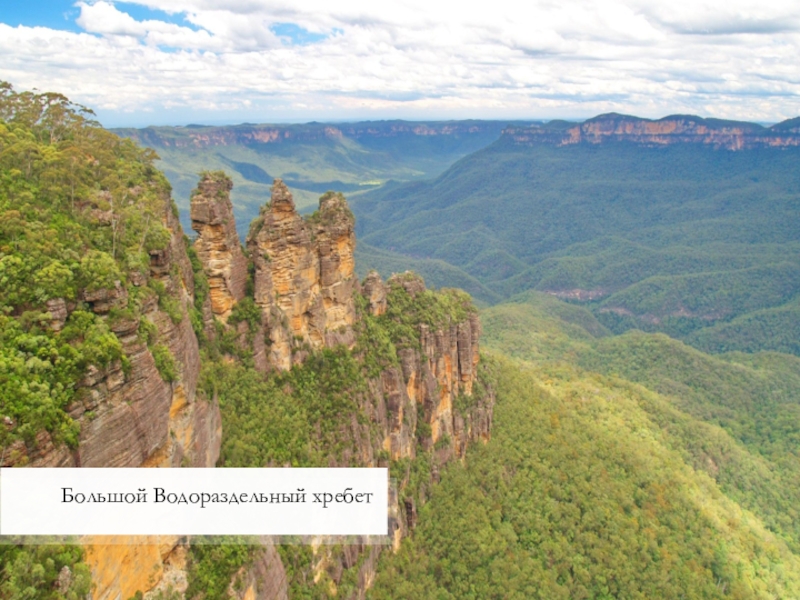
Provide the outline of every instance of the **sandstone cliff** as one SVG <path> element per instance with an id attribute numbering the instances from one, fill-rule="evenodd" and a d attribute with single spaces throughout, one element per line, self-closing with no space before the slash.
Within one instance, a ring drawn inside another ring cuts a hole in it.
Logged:
<path id="1" fill-rule="evenodd" d="M 270 202 L 251 226 L 247 246 L 255 266 L 254 275 L 255 303 L 260 307 L 269 348 L 266 362 L 276 368 L 286 370 L 295 362 L 302 361 L 308 351 L 338 344 L 353 345 L 352 327 L 355 320 L 354 287 L 356 283 L 353 254 L 355 249 L 354 220 L 341 194 L 326 194 L 321 198 L 319 210 L 307 221 L 297 214 L 291 194 L 281 180 L 275 180 Z"/>
<path id="2" fill-rule="evenodd" d="M 191 214 L 192 228 L 199 234 L 194 247 L 205 270 L 209 288 L 210 303 L 212 314 L 225 323 L 230 315 L 233 305 L 244 297 L 247 274 L 247 261 L 242 251 L 233 216 L 233 208 L 230 200 L 231 180 L 221 172 L 204 174 L 192 197 L 191 206 Z"/>
<path id="3" fill-rule="evenodd" d="M 130 290 L 117 281 L 113 288 L 84 291 L 81 300 L 92 311 L 106 320 L 111 330 L 121 342 L 126 361 L 115 361 L 104 369 L 90 365 L 78 389 L 77 399 L 68 409 L 69 415 L 80 424 L 80 440 L 77 448 L 71 449 L 64 445 L 54 446 L 46 432 L 39 433 L 36 444 L 27 445 L 20 440 L 5 451 L 3 466 L 98 467 L 179 466 L 214 466 L 218 456 L 221 431 L 219 409 L 211 400 L 197 397 L 197 381 L 200 365 L 198 344 L 185 305 L 192 301 L 194 290 L 191 266 L 186 252 L 180 225 L 170 209 L 170 199 L 164 198 L 164 223 L 170 233 L 170 242 L 164 249 L 151 252 L 149 280 L 171 304 L 171 315 L 164 310 L 157 294 L 148 291 L 142 296 L 138 317 L 126 310 L 133 289 L 144 284 L 146 280 L 132 278 Z M 141 331 L 146 326 L 152 339 L 174 359 L 177 370 L 173 381 L 166 381 L 158 370 L 153 348 Z M 54 301 L 50 303 L 54 327 L 60 327 L 77 304 Z"/>
<path id="4" fill-rule="evenodd" d="M 181 227 L 172 211 L 169 197 L 163 197 L 163 222 L 170 234 L 169 244 L 162 249 L 150 252 L 149 278 L 132 276 L 128 287 L 117 281 L 113 288 L 85 291 L 80 299 L 85 307 L 104 319 L 121 343 L 126 361 L 117 360 L 105 368 L 90 366 L 79 386 L 76 400 L 67 410 L 81 427 L 78 447 L 72 449 L 62 444 L 54 445 L 49 434 L 40 432 L 34 445 L 18 441 L 5 451 L 3 466 L 58 467 L 212 467 L 218 459 L 222 432 L 219 408 L 214 400 L 200 397 L 197 393 L 200 358 L 198 344 L 186 307 L 194 299 L 194 285 L 191 265 L 187 255 Z M 128 599 L 138 590 L 147 590 L 157 584 L 176 554 L 182 552 L 175 537 L 149 540 L 101 537 L 83 539 L 94 585 L 93 600 Z M 49 302 L 54 328 L 59 329 L 78 304 L 61 301 Z M 146 285 L 159 289 L 161 295 L 147 291 L 140 298 L 141 305 L 137 315 L 128 309 L 131 294 L 140 295 L 136 288 Z M 157 365 L 159 351 L 174 362 L 175 374 L 166 381 Z"/>
<path id="5" fill-rule="evenodd" d="M 645 146 L 663 146 L 680 143 L 704 144 L 719 149 L 738 150 L 767 147 L 791 147 L 800 145 L 800 139 L 796 119 L 777 124 L 768 128 L 754 123 L 708 119 L 687 115 L 674 115 L 654 120 L 611 113 L 597 116 L 582 123 L 552 122 L 542 126 L 510 127 L 503 132 L 503 136 L 517 144 L 534 144 L 541 143 L 562 146 L 581 144 L 599 144 L 614 141 L 632 143 Z"/>

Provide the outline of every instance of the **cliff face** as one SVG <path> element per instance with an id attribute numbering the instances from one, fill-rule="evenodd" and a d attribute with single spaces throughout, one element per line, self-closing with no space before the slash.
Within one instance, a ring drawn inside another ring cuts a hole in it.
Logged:
<path id="1" fill-rule="evenodd" d="M 456 410 L 455 405 L 461 399 L 472 397 L 478 374 L 480 325 L 477 314 L 473 312 L 460 322 L 450 321 L 436 328 L 423 324 L 419 328 L 419 348 L 406 348 L 399 350 L 401 369 L 390 369 L 382 372 L 381 381 L 390 417 L 383 446 L 392 459 L 415 457 L 418 419 L 430 427 L 430 436 L 422 436 L 426 445 L 437 444 L 445 450 L 443 458 L 453 456 L 462 457 L 469 442 L 477 439 L 488 440 L 492 415 L 493 397 L 489 395 L 478 399 L 479 403 L 466 410 Z M 370 297 L 385 297 L 393 286 L 400 287 L 413 297 L 425 291 L 424 283 L 420 277 L 407 273 L 394 276 L 384 285 L 376 274 L 371 274 L 369 279 Z M 386 308 L 379 303 L 370 303 L 370 309 L 375 316 L 381 314 Z M 376 295 L 376 288 L 381 289 Z"/>
<path id="2" fill-rule="evenodd" d="M 166 208 L 163 220 L 171 235 L 169 246 L 150 255 L 150 279 L 163 287 L 165 297 L 180 299 L 175 304 L 177 313 L 169 315 L 159 307 L 159 299 L 155 294 L 143 297 L 139 318 L 128 318 L 123 311 L 112 317 L 112 310 L 122 311 L 127 307 L 130 292 L 118 281 L 113 288 L 83 292 L 82 301 L 96 314 L 104 318 L 121 343 L 128 365 L 116 360 L 103 370 L 91 365 L 79 385 L 77 400 L 68 407 L 69 415 L 80 424 L 80 440 L 76 449 L 70 449 L 64 445 L 54 446 L 47 432 L 40 432 L 35 445 L 26 445 L 20 440 L 7 449 L 3 466 L 100 467 L 179 466 L 213 466 L 218 458 L 221 435 L 221 422 L 218 406 L 196 395 L 200 361 L 198 345 L 185 305 L 193 300 L 193 283 L 191 266 L 184 246 L 182 230 L 176 217 Z M 176 379 L 170 383 L 164 380 L 158 370 L 152 349 L 139 333 L 143 320 L 154 328 L 155 336 L 174 359 L 177 369 Z M 76 305 L 62 302 L 53 302 L 54 327 L 59 328 Z M 136 288 L 145 281 L 133 280 L 131 285 Z"/>
<path id="3" fill-rule="evenodd" d="M 103 318 L 120 341 L 128 364 L 118 360 L 103 369 L 90 366 L 80 384 L 76 400 L 67 410 L 80 426 L 80 440 L 76 449 L 54 444 L 46 431 L 39 434 L 35 446 L 19 441 L 6 451 L 3 466 L 60 467 L 213 467 L 218 460 L 222 433 L 219 407 L 213 399 L 201 398 L 197 393 L 200 358 L 198 344 L 186 307 L 194 298 L 194 280 L 180 225 L 170 209 L 170 200 L 164 197 L 164 224 L 170 233 L 170 241 L 164 249 L 150 252 L 149 285 L 161 286 L 164 297 L 172 302 L 170 313 L 162 309 L 157 294 L 144 295 L 138 317 L 132 318 L 125 311 L 134 289 L 145 284 L 144 278 L 132 277 L 129 289 L 117 281 L 113 288 L 84 292 L 80 300 L 93 312 Z M 176 538 L 133 539 L 125 537 L 89 537 L 82 540 L 95 587 L 93 600 L 128 599 L 138 591 L 151 589 L 184 551 Z M 143 325 L 174 360 L 176 370 L 174 381 L 167 382 L 158 370 L 154 349 L 140 333 Z M 54 328 L 61 328 L 76 303 L 50 302 Z"/>
<path id="4" fill-rule="evenodd" d="M 645 146 L 663 146 L 680 143 L 705 144 L 719 149 L 738 150 L 766 147 L 787 147 L 800 145 L 800 135 L 793 120 L 767 128 L 753 123 L 706 119 L 688 115 L 673 115 L 656 121 L 612 113 L 593 118 L 579 124 L 555 123 L 531 127 L 512 127 L 505 130 L 503 135 L 517 144 L 532 144 L 541 143 L 562 146 L 578 144 L 598 144 L 614 141 L 627 142 Z"/>

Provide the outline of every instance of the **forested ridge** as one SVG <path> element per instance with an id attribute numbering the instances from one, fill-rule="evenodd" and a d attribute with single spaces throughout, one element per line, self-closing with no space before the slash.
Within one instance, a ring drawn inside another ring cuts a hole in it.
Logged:
<path id="1" fill-rule="evenodd" d="M 76 447 L 80 429 L 65 410 L 76 398 L 78 384 L 90 369 L 121 363 L 124 370 L 130 367 L 119 340 L 111 330 L 115 322 L 134 319 L 150 296 L 169 308 L 176 301 L 154 282 L 147 286 L 150 251 L 165 248 L 170 236 L 163 224 L 162 211 L 170 210 L 168 182 L 152 164 L 156 154 L 108 132 L 92 119 L 93 113 L 57 93 L 16 93 L 7 83 L 0 83 L 0 413 L 4 422 L 0 432 L 3 460 L 10 458 L 16 442 L 35 446 L 38 434 L 46 430 L 55 443 Z M 84 598 L 90 587 L 89 569 L 81 561 L 84 551 L 78 546 L 50 545 L 23 547 L 5 544 L 0 545 L 0 595 L 5 598 Z M 89 310 L 85 300 L 95 291 L 127 285 L 132 278 L 144 284 L 131 288 L 127 307 L 110 311 L 106 320 Z M 150 341 L 160 359 L 161 376 L 169 378 L 175 367 L 169 351 L 154 338 Z M 52 326 L 56 311 L 71 304 L 69 318 L 59 326 Z M 65 566 L 73 573 L 69 580 L 62 579 Z"/>

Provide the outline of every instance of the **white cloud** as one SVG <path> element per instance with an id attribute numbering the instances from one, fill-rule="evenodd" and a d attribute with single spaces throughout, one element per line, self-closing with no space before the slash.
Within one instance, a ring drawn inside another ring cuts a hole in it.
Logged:
<path id="1" fill-rule="evenodd" d="M 138 21 L 110 1 L 79 2 L 81 34 L 0 24 L 0 76 L 23 88 L 55 89 L 82 103 L 98 107 L 111 119 L 123 112 L 180 110 L 224 119 L 432 117 L 523 117 L 586 116 L 610 110 L 653 116 L 683 111 L 730 118 L 776 120 L 800 114 L 800 7 L 794 2 L 672 0 L 669 4 L 639 0 L 576 0 L 569 2 L 495 0 L 490 3 L 450 3 L 410 0 L 385 3 L 265 0 L 230 0 L 223 5 L 215 0 L 136 0 L 137 4 L 183 16 L 191 27 L 154 19 Z M 315 43 L 287 45 L 270 29 L 278 23 L 291 23 L 327 38 Z"/>

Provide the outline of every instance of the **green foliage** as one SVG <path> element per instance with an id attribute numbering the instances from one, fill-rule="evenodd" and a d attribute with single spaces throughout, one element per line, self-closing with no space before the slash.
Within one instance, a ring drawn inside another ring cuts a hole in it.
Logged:
<path id="1" fill-rule="evenodd" d="M 261 327 L 262 312 L 261 308 L 257 305 L 251 297 L 246 297 L 235 304 L 228 319 L 229 325 L 235 325 L 241 322 L 247 322 L 250 333 L 255 333 Z"/>
<path id="2" fill-rule="evenodd" d="M 445 288 L 436 292 L 429 290 L 424 290 L 411 295 L 399 281 L 403 278 L 423 282 L 419 276 L 408 271 L 390 282 L 387 297 L 387 312 L 379 317 L 393 344 L 398 348 L 419 347 L 419 325 L 426 325 L 434 331 L 464 321 L 474 309 L 470 296 L 461 290 Z"/>
<path id="3" fill-rule="evenodd" d="M 87 291 L 93 291 L 101 289 L 113 289 L 116 282 L 123 278 L 115 261 L 110 255 L 105 252 L 95 250 L 91 250 L 81 259 L 80 266 L 80 281 L 82 285 Z"/>
<path id="4" fill-rule="evenodd" d="M 735 353 L 712 357 L 662 335 L 633 332 L 610 338 L 584 318 L 588 311 L 539 294 L 530 293 L 518 298 L 520 302 L 493 307 L 482 314 L 486 344 L 542 368 L 547 365 L 568 363 L 631 381 L 631 392 L 638 396 L 639 406 L 666 435 L 670 447 L 681 454 L 686 463 L 714 479 L 726 495 L 757 515 L 768 528 L 782 537 L 794 551 L 800 550 L 800 519 L 795 500 L 800 494 L 800 457 L 797 453 L 800 416 L 800 362 L 796 357 L 774 353 L 746 354 Z M 644 394 L 641 385 L 656 393 Z"/>
<path id="5" fill-rule="evenodd" d="M 140 320 L 137 333 L 140 339 L 150 347 L 154 345 L 158 338 L 158 330 L 155 324 L 148 319 L 143 317 Z"/>
<path id="6" fill-rule="evenodd" d="M 200 597 L 210 599 L 220 599 L 229 598 L 229 586 L 233 577 L 241 567 L 252 561 L 258 547 L 245 544 L 243 538 L 231 537 L 223 539 L 218 538 L 206 540 L 201 538 L 192 543 L 187 573 L 189 584 L 184 597 L 191 598 Z"/>
<path id="7" fill-rule="evenodd" d="M 130 306 L 126 309 L 115 308 L 109 315 L 109 323 L 138 319 L 142 297 L 150 291 L 146 285 L 151 251 L 166 248 L 171 235 L 164 223 L 169 211 L 169 184 L 153 166 L 156 155 L 112 134 L 90 119 L 93 113 L 58 94 L 16 93 L 9 84 L 0 83 L 0 320 L 0 416 L 11 418 L 15 424 L 0 428 L 0 444 L 5 448 L 17 438 L 31 443 L 42 428 L 54 434 L 56 440 L 76 445 L 79 431 L 64 409 L 75 399 L 75 390 L 90 365 L 102 370 L 119 361 L 126 375 L 131 367 L 116 336 L 83 300 L 99 290 L 114 290 L 118 284 L 125 286 L 131 274 L 145 279 L 145 286 L 129 288 Z M 61 332 L 51 321 L 61 299 L 69 314 Z M 169 293 L 160 298 L 174 319 L 182 313 Z"/>
<path id="8" fill-rule="evenodd" d="M 201 346 L 206 345 L 208 340 L 206 339 L 205 328 L 203 317 L 203 307 L 210 293 L 209 285 L 202 265 L 196 252 L 190 242 L 189 238 L 184 236 L 184 244 L 192 267 L 194 284 L 194 305 L 188 309 L 193 329 Z"/>
<path id="9" fill-rule="evenodd" d="M 183 318 L 183 312 L 179 300 L 167 291 L 166 286 L 160 281 L 154 280 L 149 284 L 156 292 L 158 296 L 158 300 L 159 308 L 166 313 L 174 324 L 180 323 Z"/>
<path id="10" fill-rule="evenodd" d="M 70 316 L 63 330 L 58 333 L 49 328 L 49 313 L 26 312 L 18 319 L 0 315 L 0 414 L 14 420 L 14 426 L 0 428 L 0 441 L 4 447 L 14 439 L 23 438 L 30 443 L 42 428 L 56 435 L 56 439 L 73 445 L 77 444 L 78 427 L 64 411 L 75 397 L 75 387 L 88 365 L 104 368 L 123 357 L 121 343 L 101 319 L 92 313 L 76 310 Z"/>
<path id="11" fill-rule="evenodd" d="M 800 356 L 800 301 L 796 300 L 778 307 L 754 311 L 735 318 L 730 321 L 716 324 L 692 333 L 686 339 L 687 343 L 707 352 L 718 353 L 737 351 L 752 353 L 761 350 L 770 350 L 794 354 Z"/>
<path id="12" fill-rule="evenodd" d="M 359 294 L 355 294 L 355 299 L 357 307 L 357 321 L 355 327 L 357 335 L 357 345 L 355 349 L 355 354 L 362 358 L 367 377 L 378 377 L 384 369 L 399 365 L 397 351 L 392 341 L 390 332 L 384 325 L 385 320 L 376 317 L 368 312 L 366 299 Z"/>
<path id="13" fill-rule="evenodd" d="M 593 352 L 588 352 L 579 358 L 580 364 L 597 371 L 617 374 L 667 395 L 674 396 L 679 407 L 702 420 L 718 424 L 747 446 L 767 456 L 784 457 L 795 453 L 800 444 L 800 359 L 787 370 L 780 361 L 776 370 L 766 359 L 756 368 L 739 364 L 733 356 L 725 360 L 703 354 L 663 335 L 649 335 L 638 332 L 632 332 L 621 336 L 608 338 L 596 344 Z M 797 465 L 800 476 L 800 461 Z"/>
<path id="14" fill-rule="evenodd" d="M 289 598 L 303 600 L 317 600 L 321 598 L 327 598 L 331 596 L 327 578 L 322 578 L 315 582 L 311 570 L 314 557 L 310 546 L 301 544 L 290 544 L 277 547 L 285 570 L 289 589 Z"/>
<path id="15" fill-rule="evenodd" d="M 251 369 L 222 363 L 208 363 L 204 361 L 200 384 L 208 397 L 218 397 L 222 414 L 223 438 L 220 459 L 221 466 L 244 467 L 263 467 L 269 465 L 280 465 L 307 466 L 309 462 L 309 432 L 306 410 L 272 378 L 265 377 Z"/>
<path id="16" fill-rule="evenodd" d="M 398 555 L 383 554 L 371 598 L 741 598 L 792 597 L 800 592 L 800 559 L 720 491 L 711 479 L 684 464 L 681 455 L 640 404 L 644 391 L 564 366 L 525 371 L 504 359 L 498 361 L 498 395 L 492 441 L 471 449 L 465 466 L 453 464 L 446 469 L 428 504 L 421 509 L 414 537 L 405 541 Z"/>
<path id="17" fill-rule="evenodd" d="M 493 304 L 501 300 L 502 296 L 495 291 L 461 269 L 440 259 L 425 259 L 415 258 L 375 247 L 365 243 L 360 239 L 355 251 L 356 271 L 359 277 L 364 278 L 370 270 L 376 270 L 386 279 L 395 273 L 402 272 L 409 269 L 419 274 L 428 282 L 440 287 L 457 288 L 465 290 L 479 303 L 486 304 Z"/>
<path id="18" fill-rule="evenodd" d="M 91 584 L 89 567 L 82 562 L 83 552 L 80 546 L 48 544 L 24 547 L 2 543 L 0 547 L 0 597 L 15 600 L 84 600 L 90 592 Z"/>
<path id="19" fill-rule="evenodd" d="M 171 352 L 168 347 L 162 344 L 156 344 L 151 349 L 156 368 L 162 379 L 166 382 L 171 383 L 177 380 L 179 375 L 178 368 Z"/>

